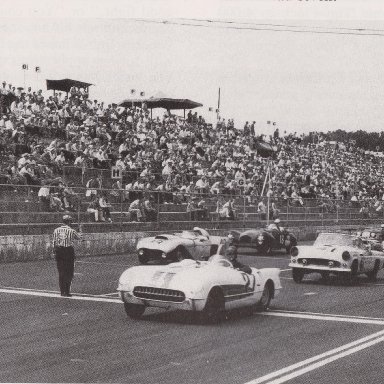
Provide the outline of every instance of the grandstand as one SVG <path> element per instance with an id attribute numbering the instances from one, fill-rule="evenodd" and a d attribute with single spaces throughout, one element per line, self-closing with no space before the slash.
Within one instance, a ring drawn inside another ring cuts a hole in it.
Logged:
<path id="1" fill-rule="evenodd" d="M 236 128 L 233 120 L 220 118 L 214 126 L 206 123 L 203 117 L 191 112 L 184 118 L 165 111 L 162 117 L 151 118 L 147 106 L 127 105 L 123 107 L 116 104 L 106 105 L 101 100 L 91 100 L 86 89 L 71 87 L 66 95 L 59 92 L 45 98 L 42 91 L 24 90 L 3 83 L 0 93 L 0 154 L 1 158 L 0 179 L 0 235 L 24 233 L 31 234 L 49 233 L 60 220 L 64 211 L 70 211 L 79 223 L 87 223 L 86 231 L 134 231 L 144 228 L 159 228 L 160 223 L 169 223 L 169 227 L 190 226 L 191 219 L 208 228 L 222 228 L 233 225 L 248 227 L 262 226 L 277 215 L 287 225 L 301 226 L 306 225 L 359 224 L 383 219 L 383 166 L 377 157 L 363 151 L 352 143 L 337 144 L 324 142 L 315 143 L 306 136 L 289 135 L 281 136 L 277 130 L 268 138 L 251 131 Z M 103 195 L 109 210 L 97 207 L 98 212 L 110 213 L 110 223 L 96 222 L 90 207 L 95 194 L 98 205 Z M 272 160 L 257 151 L 258 143 L 268 141 L 277 149 Z M 266 196 L 261 197 L 269 160 L 271 163 L 271 176 L 266 186 Z M 138 218 L 131 205 L 138 200 L 142 214 Z M 121 177 L 114 179 L 110 169 L 118 167 Z"/>

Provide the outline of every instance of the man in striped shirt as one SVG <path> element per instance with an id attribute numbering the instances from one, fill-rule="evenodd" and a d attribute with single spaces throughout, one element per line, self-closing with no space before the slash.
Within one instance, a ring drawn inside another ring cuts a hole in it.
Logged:
<path id="1" fill-rule="evenodd" d="M 63 215 L 63 225 L 55 229 L 53 235 L 53 246 L 59 277 L 59 284 L 61 296 L 67 297 L 71 297 L 70 288 L 74 273 L 75 252 L 74 251 L 74 241 L 82 239 L 81 226 L 79 226 L 79 232 L 70 227 L 73 220 L 71 216 L 67 215 Z"/>

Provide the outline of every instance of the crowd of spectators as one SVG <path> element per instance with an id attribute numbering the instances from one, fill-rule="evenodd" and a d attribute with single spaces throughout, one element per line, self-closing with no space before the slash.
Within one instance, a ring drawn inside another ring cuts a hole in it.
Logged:
<path id="1" fill-rule="evenodd" d="M 0 88 L 0 184 L 25 184 L 41 187 L 38 196 L 56 210 L 70 210 L 75 206 L 72 188 L 60 178 L 65 167 L 74 166 L 83 171 L 92 168 L 103 170 L 115 166 L 120 167 L 124 176 L 112 184 L 108 196 L 99 192 L 105 181 L 95 176 L 84 181 L 85 194 L 90 204 L 88 211 L 95 214 L 95 220 L 110 220 L 108 199 L 123 196 L 130 204 L 130 210 L 139 222 L 154 214 L 144 210 L 144 200 L 150 201 L 156 193 L 156 201 L 163 203 L 186 203 L 188 211 L 205 216 L 207 208 L 204 197 L 228 195 L 223 201 L 217 199 L 217 213 L 223 217 L 235 218 L 232 198 L 240 194 L 247 197 L 248 203 L 256 205 L 264 213 L 260 197 L 264 183 L 266 195 L 274 201 L 285 201 L 292 205 L 306 206 L 306 199 L 318 199 L 320 205 L 331 212 L 336 203 L 332 199 L 342 200 L 361 209 L 364 214 L 383 211 L 384 188 L 383 184 L 384 168 L 380 160 L 349 143 L 341 145 L 322 142 L 314 144 L 303 140 L 303 135 L 281 133 L 275 128 L 269 137 L 255 133 L 255 121 L 238 130 L 233 119 L 220 118 L 215 124 L 207 124 L 203 117 L 191 111 L 183 118 L 167 111 L 160 117 L 152 118 L 147 106 L 126 108 L 91 99 L 85 90 L 73 87 L 68 94 L 58 92 L 47 97 L 41 91 L 24 90 L 3 82 Z M 273 156 L 266 158 L 257 153 L 257 142 L 272 142 L 275 149 Z M 271 177 L 266 181 L 268 163 Z M 278 206 L 271 209 L 278 215 Z"/>

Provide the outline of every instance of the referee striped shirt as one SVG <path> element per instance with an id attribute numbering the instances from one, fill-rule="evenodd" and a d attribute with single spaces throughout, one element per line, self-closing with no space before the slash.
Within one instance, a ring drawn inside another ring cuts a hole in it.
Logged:
<path id="1" fill-rule="evenodd" d="M 56 247 L 70 247 L 74 245 L 74 240 L 80 240 L 82 237 L 81 233 L 78 233 L 78 232 L 67 225 L 62 225 L 54 230 L 53 237 L 53 246 Z"/>

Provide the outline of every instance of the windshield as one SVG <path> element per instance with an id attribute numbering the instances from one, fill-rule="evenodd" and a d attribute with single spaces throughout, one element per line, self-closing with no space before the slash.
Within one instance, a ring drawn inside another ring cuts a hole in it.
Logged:
<path id="1" fill-rule="evenodd" d="M 195 238 L 201 234 L 196 231 L 182 231 L 180 235 L 181 237 L 188 238 Z"/>
<path id="2" fill-rule="evenodd" d="M 322 245 L 339 246 L 358 247 L 362 247 L 363 245 L 361 239 L 357 238 L 354 236 L 345 234 L 335 233 L 321 233 L 317 238 L 314 244 L 316 246 Z"/>

